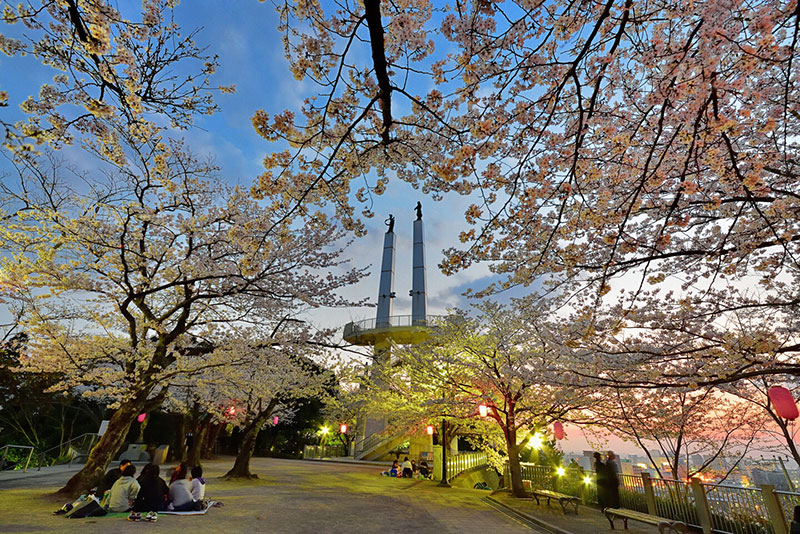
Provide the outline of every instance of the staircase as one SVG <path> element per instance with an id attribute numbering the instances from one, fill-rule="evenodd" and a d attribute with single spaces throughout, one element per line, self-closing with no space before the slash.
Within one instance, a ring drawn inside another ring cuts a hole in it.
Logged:
<path id="1" fill-rule="evenodd" d="M 387 432 L 388 426 L 383 429 L 362 440 L 356 444 L 356 450 L 355 459 L 360 460 L 372 460 L 379 459 L 408 439 L 407 431 L 404 430 L 392 432 Z"/>

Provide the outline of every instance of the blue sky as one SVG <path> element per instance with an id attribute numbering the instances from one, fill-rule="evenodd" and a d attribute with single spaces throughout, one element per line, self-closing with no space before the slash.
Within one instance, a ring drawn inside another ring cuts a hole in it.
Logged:
<path id="1" fill-rule="evenodd" d="M 298 110 L 304 98 L 313 95 L 317 87 L 310 81 L 299 82 L 290 74 L 277 29 L 277 16 L 271 3 L 252 1 L 213 2 L 193 0 L 180 3 L 175 10 L 176 20 L 185 34 L 195 28 L 203 27 L 195 40 L 211 54 L 218 54 L 220 66 L 213 80 L 218 85 L 236 84 L 237 92 L 232 95 L 218 95 L 217 103 L 222 111 L 214 115 L 197 117 L 195 128 L 179 133 L 193 152 L 213 157 L 222 170 L 222 176 L 231 183 L 248 186 L 263 170 L 262 161 L 266 154 L 281 147 L 271 145 L 255 132 L 250 120 L 256 110 L 263 109 L 272 115 L 285 109 Z M 467 227 L 462 215 L 468 203 L 466 198 L 451 195 L 441 202 L 435 202 L 401 181 L 392 180 L 384 195 L 375 197 L 374 218 L 366 221 L 369 235 L 355 240 L 347 249 L 346 256 L 358 267 L 371 265 L 369 277 L 344 291 L 345 295 L 359 300 L 366 296 L 373 302 L 377 300 L 380 254 L 385 227 L 383 221 L 392 212 L 396 218 L 397 249 L 395 267 L 395 290 L 398 297 L 394 303 L 394 315 L 410 314 L 412 221 L 415 217 L 413 209 L 418 200 L 422 201 L 425 225 L 428 301 L 428 313 L 433 314 L 445 313 L 448 308 L 467 305 L 461 294 L 469 287 L 481 288 L 493 280 L 487 266 L 481 265 L 451 277 L 444 277 L 437 268 L 443 249 L 457 244 L 459 233 Z M 49 81 L 55 72 L 41 66 L 33 56 L 11 58 L 0 56 L 0 89 L 10 92 L 9 107 L 0 109 L 4 120 L 12 121 L 23 117 L 17 106 L 29 95 L 36 93 L 41 83 Z M 342 326 L 345 322 L 374 317 L 375 308 L 355 308 L 346 310 L 315 310 L 311 320 L 324 327 Z M 86 156 L 76 149 L 66 149 L 63 156 L 79 161 Z M 3 28 L 0 32 L 13 37 L 25 29 L 20 25 Z M 362 50 L 354 50 L 354 57 L 369 60 L 369 50 L 361 43 Z M 121 3 L 121 9 L 138 9 L 140 2 Z"/>

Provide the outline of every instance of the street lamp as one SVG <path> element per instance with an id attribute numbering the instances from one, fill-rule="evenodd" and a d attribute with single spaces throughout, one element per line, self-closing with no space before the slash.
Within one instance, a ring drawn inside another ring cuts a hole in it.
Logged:
<path id="1" fill-rule="evenodd" d="M 537 432 L 532 435 L 528 442 L 528 446 L 535 450 L 536 450 L 536 464 L 540 463 L 540 452 L 539 452 L 542 447 L 544 443 L 544 439 L 542 435 Z"/>

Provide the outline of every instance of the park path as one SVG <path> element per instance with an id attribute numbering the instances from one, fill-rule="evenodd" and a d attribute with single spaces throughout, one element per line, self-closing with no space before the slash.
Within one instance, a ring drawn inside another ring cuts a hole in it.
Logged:
<path id="1" fill-rule="evenodd" d="M 380 467 L 318 462 L 259 458 L 252 461 L 252 470 L 260 475 L 259 480 L 230 482 L 218 479 L 232 463 L 231 459 L 207 463 L 205 467 L 208 484 L 208 497 L 221 500 L 225 506 L 211 509 L 206 516 L 187 517 L 161 516 L 156 524 L 132 523 L 120 518 L 68 519 L 50 514 L 62 503 L 51 493 L 68 478 L 69 473 L 55 473 L 51 476 L 39 476 L 0 482 L 0 532 L 42 532 L 127 533 L 144 530 L 157 530 L 161 532 L 226 533 L 334 533 L 338 532 L 377 533 L 515 533 L 539 534 L 545 531 L 502 513 L 485 502 L 486 491 L 455 488 L 438 488 L 435 482 L 406 479 L 393 479 L 379 476 Z"/>

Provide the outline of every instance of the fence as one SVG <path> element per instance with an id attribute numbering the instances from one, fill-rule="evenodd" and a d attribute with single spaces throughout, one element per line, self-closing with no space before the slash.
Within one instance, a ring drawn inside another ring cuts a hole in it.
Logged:
<path id="1" fill-rule="evenodd" d="M 346 456 L 345 446 L 340 444 L 335 445 L 305 445 L 303 449 L 303 459 L 314 458 L 319 458 L 342 457 Z"/>
<path id="2" fill-rule="evenodd" d="M 674 520 L 679 520 L 703 531 L 724 534 L 787 534 L 794 507 L 800 504 L 800 493 L 777 491 L 770 484 L 757 487 L 743 487 L 715 484 L 704 484 L 698 478 L 688 482 L 666 479 L 653 479 L 645 473 L 641 476 L 620 475 L 620 499 L 622 507 Z M 582 498 L 585 504 L 596 504 L 596 491 L 593 475 L 575 484 L 576 475 L 568 473 L 559 476 L 552 467 L 522 464 L 522 479 L 535 488 L 552 489 Z M 506 486 L 511 484 L 506 464 Z"/>
<path id="3" fill-rule="evenodd" d="M 483 466 L 487 464 L 487 457 L 486 453 L 480 452 L 467 452 L 447 457 L 447 475 L 448 481 L 452 480 L 461 473 L 474 468 Z"/>
<path id="4" fill-rule="evenodd" d="M 73 438 L 54 447 L 38 453 L 38 468 L 40 471 L 43 465 L 48 466 L 57 465 L 67 463 L 71 466 L 76 459 L 85 459 L 101 435 L 94 433 L 85 433 L 77 437 Z"/>
<path id="5" fill-rule="evenodd" d="M 9 445 L 11 444 L 0 447 L 0 450 L 2 450 L 2 455 L 0 458 L 0 469 L 5 469 L 9 465 L 14 465 L 13 469 L 16 468 L 16 462 L 11 462 L 7 465 L 6 459 L 8 455 L 9 449 L 15 449 L 28 450 L 27 458 L 24 466 L 23 471 L 26 472 L 30 462 L 34 449 L 32 446 L 20 445 Z"/>

